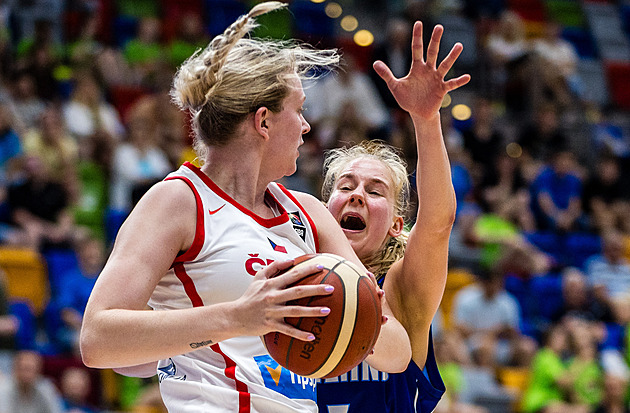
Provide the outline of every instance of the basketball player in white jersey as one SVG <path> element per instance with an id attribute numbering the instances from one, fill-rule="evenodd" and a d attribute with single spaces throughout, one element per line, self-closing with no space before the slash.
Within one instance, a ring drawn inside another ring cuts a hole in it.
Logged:
<path id="1" fill-rule="evenodd" d="M 287 5 L 277 2 L 260 3 L 182 65 L 174 80 L 172 95 L 181 108 L 192 112 L 196 148 L 203 163 L 200 169 L 188 163 L 146 192 L 121 228 L 109 259 L 98 280 L 87 305 L 81 336 L 82 358 L 87 366 L 99 368 L 151 368 L 159 374 L 162 398 L 171 412 L 315 412 L 315 383 L 281 368 L 267 353 L 259 336 L 275 330 L 305 341 L 314 340 L 312 333 L 294 328 L 284 321 L 285 317 L 326 316 L 329 308 L 288 306 L 284 303 L 305 296 L 331 294 L 326 285 L 287 288 L 295 281 L 318 270 L 314 267 L 300 272 L 293 269 L 277 275 L 291 266 L 293 258 L 306 253 L 327 252 L 339 254 L 361 265 L 336 221 L 314 196 L 289 192 L 272 181 L 294 173 L 303 134 L 311 129 L 301 114 L 305 97 L 300 80 L 312 69 L 336 64 L 339 56 L 333 51 L 318 51 L 305 46 L 243 38 L 255 25 L 255 16 Z M 382 297 L 383 312 L 390 315 L 368 360 L 373 367 L 390 372 L 403 371 L 411 358 L 410 340 Z"/>

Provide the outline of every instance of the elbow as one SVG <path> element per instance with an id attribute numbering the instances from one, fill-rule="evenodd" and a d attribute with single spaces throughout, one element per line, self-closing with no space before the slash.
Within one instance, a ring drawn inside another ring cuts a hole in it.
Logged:
<path id="1" fill-rule="evenodd" d="M 86 337 L 88 335 L 82 330 L 80 337 L 80 353 L 83 364 L 87 367 L 92 368 L 99 368 L 98 361 L 94 347 L 90 339 Z"/>
<path id="2" fill-rule="evenodd" d="M 86 329 L 84 324 L 80 334 L 80 340 L 79 342 L 81 358 L 84 365 L 90 368 L 106 368 L 111 367 L 105 364 L 105 360 L 103 358 L 103 353 L 102 349 L 99 345 L 100 341 L 95 334 Z"/>

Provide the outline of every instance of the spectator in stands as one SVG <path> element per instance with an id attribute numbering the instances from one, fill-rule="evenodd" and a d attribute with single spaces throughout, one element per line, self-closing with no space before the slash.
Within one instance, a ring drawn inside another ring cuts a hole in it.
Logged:
<path id="1" fill-rule="evenodd" d="M 624 238 L 622 234 L 615 230 L 608 230 L 602 236 L 602 252 L 587 259 L 585 266 L 585 270 L 591 284 L 596 291 L 601 289 L 600 296 L 613 297 L 624 294 L 630 293 L 630 264 L 624 255 Z"/>
<path id="2" fill-rule="evenodd" d="M 59 413 L 63 412 L 61 397 L 51 380 L 42 375 L 42 368 L 43 362 L 42 357 L 39 353 L 27 350 L 17 352 L 13 364 L 13 373 L 11 378 L 0 383 L 0 413 Z"/>
<path id="3" fill-rule="evenodd" d="M 78 146 L 76 141 L 69 133 L 63 120 L 63 115 L 61 111 L 57 106 L 52 105 L 47 107 L 40 117 L 39 123 L 39 127 L 28 131 L 25 135 L 23 140 L 24 148 L 26 154 L 36 156 L 46 164 L 47 172 L 53 180 L 65 186 L 68 192 L 70 188 L 70 184 L 76 182 L 76 172 L 75 165 L 78 159 Z M 74 195 L 69 193 L 69 196 Z"/>
<path id="4" fill-rule="evenodd" d="M 628 385 L 629 381 L 627 377 L 620 375 L 609 373 L 604 375 L 603 392 L 603 396 L 600 403 L 593 411 L 593 413 L 630 413 L 630 407 L 627 402 Z"/>
<path id="5" fill-rule="evenodd" d="M 492 365 L 527 365 L 535 347 L 532 340 L 521 335 L 519 330 L 520 316 L 521 311 L 515 298 L 505 290 L 503 274 L 498 265 L 491 269 L 479 274 L 479 281 L 463 288 L 457 292 L 454 298 L 454 321 L 456 329 L 463 335 L 472 351 L 476 351 L 478 359 L 491 360 Z"/>
<path id="6" fill-rule="evenodd" d="M 558 104 L 565 109 L 576 102 L 572 98 L 581 96 L 583 87 L 577 69 L 579 57 L 575 48 L 570 42 L 562 38 L 562 25 L 550 19 L 545 22 L 545 27 L 543 36 L 535 40 L 533 46 L 533 52 L 536 57 L 536 71 L 539 75 L 532 77 L 534 88 L 534 105 L 550 101 Z"/>
<path id="7" fill-rule="evenodd" d="M 64 411 L 70 413 L 97 413 L 99 410 L 91 406 L 88 400 L 91 384 L 91 378 L 88 369 L 76 367 L 68 367 L 63 372 L 61 376 L 60 385 L 61 393 L 63 401 Z"/>
<path id="8" fill-rule="evenodd" d="M 0 102 L 0 181 L 5 183 L 11 181 L 14 176 L 20 160 L 23 154 L 23 150 L 20 138 L 14 126 L 15 120 L 8 104 L 4 102 Z"/>
<path id="9" fill-rule="evenodd" d="M 478 178 L 477 181 L 481 180 L 490 175 L 495 175 L 494 167 L 497 155 L 503 152 L 504 141 L 505 139 L 501 131 L 497 128 L 496 116 L 490 99 L 478 95 L 473 106 L 472 119 L 472 125 L 462 132 L 464 143 L 464 148 L 467 150 L 475 164 L 475 173 Z"/>
<path id="10" fill-rule="evenodd" d="M 541 171 L 531 186 L 532 209 L 537 220 L 537 228 L 544 230 L 549 230 L 562 234 L 585 227 L 582 205 L 582 183 L 579 177 L 575 174 L 576 160 L 573 152 L 567 149 L 560 149 L 554 154 L 550 164 Z"/>
<path id="11" fill-rule="evenodd" d="M 606 296 L 597 295 L 593 290 L 586 275 L 579 268 L 571 267 L 566 267 L 561 274 L 561 295 L 560 302 L 561 304 L 555 312 L 549 315 L 549 321 L 556 323 L 560 322 L 565 318 L 571 316 L 595 321 L 608 322 L 613 320 L 614 316 L 608 297 Z"/>
<path id="12" fill-rule="evenodd" d="M 195 12 L 188 12 L 181 15 L 178 22 L 176 35 L 169 43 L 166 50 L 169 62 L 174 67 L 178 67 L 197 50 L 203 48 L 207 45 L 209 40 L 204 30 L 203 22 L 201 16 Z"/>
<path id="13" fill-rule="evenodd" d="M 552 154 L 562 148 L 567 148 L 568 140 L 566 136 L 560 127 L 559 113 L 556 105 L 550 103 L 546 103 L 536 107 L 535 111 L 533 121 L 525 125 L 519 131 L 517 143 L 522 147 L 524 157 L 533 160 L 536 165 L 550 160 Z"/>
<path id="14" fill-rule="evenodd" d="M 523 21 L 519 15 L 511 10 L 507 10 L 501 16 L 498 23 L 486 38 L 485 48 L 489 55 L 492 87 L 496 89 L 495 95 L 499 96 L 506 104 L 507 110 L 515 114 L 522 113 L 528 108 L 529 102 L 529 96 L 526 85 L 530 82 L 527 78 L 527 61 L 530 48 L 525 33 L 525 29 Z"/>
<path id="15" fill-rule="evenodd" d="M 528 232 L 536 230 L 536 223 L 530 207 L 531 201 L 529 187 L 522 174 L 519 160 L 508 155 L 504 150 L 497 154 L 492 170 L 493 173 L 486 174 L 480 184 L 481 203 L 485 211 L 489 211 L 515 224 L 519 230 Z"/>
<path id="16" fill-rule="evenodd" d="M 53 102 L 59 98 L 59 83 L 55 75 L 55 69 L 58 67 L 63 51 L 60 45 L 55 45 L 50 42 L 51 37 L 44 33 L 31 45 L 26 50 L 25 55 L 18 60 L 16 67 L 29 73 L 33 78 L 35 82 L 37 96 L 41 99 L 47 102 Z M 44 25 L 48 25 L 47 21 Z"/>
<path id="17" fill-rule="evenodd" d="M 116 109 L 104 99 L 103 92 L 99 83 L 95 75 L 88 69 L 83 70 L 78 70 L 74 72 L 74 87 L 69 101 L 66 102 L 63 107 L 63 115 L 69 132 L 80 142 L 86 137 L 94 134 L 100 130 L 107 133 L 116 140 L 121 140 L 125 132 L 120 116 Z"/>
<path id="18" fill-rule="evenodd" d="M 80 28 L 78 36 L 67 44 L 67 56 L 70 62 L 73 67 L 89 66 L 94 65 L 99 55 L 104 51 L 105 45 L 97 38 L 99 26 L 99 22 L 101 18 L 99 14 L 99 7 L 92 2 L 84 2 L 79 6 L 84 8 L 79 12 L 80 20 L 78 24 Z"/>
<path id="19" fill-rule="evenodd" d="M 147 16 L 140 19 L 138 24 L 137 35 L 126 43 L 123 51 L 126 61 L 131 69 L 131 73 L 136 83 L 143 85 L 150 85 L 153 78 L 157 73 L 165 59 L 165 51 L 160 42 L 160 38 L 162 29 L 162 23 L 157 17 Z"/>
<path id="20" fill-rule="evenodd" d="M 598 159 L 594 173 L 586 183 L 584 187 L 583 199 L 585 211 L 591 215 L 593 229 L 600 233 L 615 229 L 630 233 L 630 193 L 622 176 L 618 157 L 603 156 Z"/>
<path id="21" fill-rule="evenodd" d="M 47 106 L 39 96 L 38 97 L 34 76 L 26 71 L 22 70 L 17 72 L 12 76 L 12 81 L 10 85 L 11 95 L 18 119 L 23 130 L 28 130 L 37 127 L 42 114 Z"/>
<path id="22" fill-rule="evenodd" d="M 77 242 L 76 247 L 78 262 L 78 266 L 64 273 L 61 279 L 58 293 L 54 300 L 54 305 L 59 312 L 59 328 L 53 332 L 56 345 L 62 353 L 71 353 L 76 356 L 80 356 L 78 339 L 86 305 L 97 278 L 105 263 L 105 254 L 103 242 L 95 237 L 88 237 Z"/>
<path id="23" fill-rule="evenodd" d="M 128 212 L 133 205 L 134 198 L 144 192 L 150 185 L 163 178 L 171 169 L 167 155 L 160 148 L 160 136 L 158 126 L 160 122 L 155 107 L 156 102 L 154 96 L 148 96 L 138 100 L 130 110 L 127 127 L 128 131 L 127 140 L 116 147 L 112 162 L 112 178 L 110 188 L 110 207 L 115 210 Z"/>
<path id="24" fill-rule="evenodd" d="M 571 391 L 574 379 L 568 372 L 563 357 L 569 347 L 569 334 L 565 325 L 556 323 L 545 332 L 544 347 L 539 350 L 535 356 L 531 366 L 531 378 L 521 401 L 521 410 L 526 413 L 588 413 L 589 409 L 586 405 L 582 405 L 569 401 L 566 393 Z"/>
<path id="25" fill-rule="evenodd" d="M 398 78 L 402 78 L 406 75 L 411 63 L 411 50 L 409 46 L 410 41 L 409 24 L 404 18 L 396 17 L 391 17 L 386 23 L 385 40 L 374 48 L 372 61 L 380 60 L 387 64 L 391 69 L 393 74 Z M 376 87 L 383 102 L 391 112 L 396 112 L 401 110 L 386 85 L 378 76 L 375 71 L 370 71 L 369 73 L 373 83 Z"/>
<path id="26" fill-rule="evenodd" d="M 305 88 L 307 99 L 304 105 L 307 109 L 306 116 L 319 132 L 318 138 L 324 148 L 328 148 L 357 143 L 366 137 L 387 138 L 390 119 L 387 109 L 382 101 L 374 84 L 368 76 L 359 70 L 353 57 L 346 54 L 344 58 L 344 65 L 338 73 L 330 73 L 313 85 Z M 358 128 L 366 133 L 355 133 L 351 128 Z"/>
<path id="27" fill-rule="evenodd" d="M 66 188 L 52 177 L 48 165 L 36 155 L 28 155 L 25 161 L 24 169 L 25 179 L 10 186 L 8 192 L 8 201 L 14 225 L 22 232 L 26 240 L 27 246 L 37 250 L 44 250 L 48 248 L 68 248 L 77 234 L 72 217 L 68 209 L 69 200 Z"/>
<path id="28" fill-rule="evenodd" d="M 603 332 L 601 324 L 578 317 L 569 317 L 562 321 L 568 327 L 570 345 L 572 349 L 573 356 L 568 360 L 567 367 L 567 374 L 570 376 L 573 383 L 569 394 L 569 399 L 581 405 L 587 406 L 589 411 L 601 401 L 603 373 L 598 363 L 597 347 L 603 337 Z"/>
<path id="29" fill-rule="evenodd" d="M 451 329 L 443 331 L 445 332 L 436 338 L 435 346 L 437 359 L 440 372 L 446 388 L 445 394 L 437 406 L 435 411 L 441 413 L 489 413 L 486 409 L 461 401 L 462 392 L 466 391 L 466 383 L 464 374 L 464 370 L 473 364 L 472 358 L 463 338 L 458 331 Z"/>

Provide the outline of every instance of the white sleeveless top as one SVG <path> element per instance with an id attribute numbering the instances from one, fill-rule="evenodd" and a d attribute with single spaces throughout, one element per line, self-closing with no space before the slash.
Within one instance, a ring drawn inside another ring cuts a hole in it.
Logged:
<path id="1" fill-rule="evenodd" d="M 197 207 L 196 233 L 192 246 L 177 258 L 168 272 L 160 281 L 152 294 L 149 304 L 155 311 L 188 308 L 235 300 L 245 292 L 256 272 L 274 260 L 284 260 L 319 251 L 315 225 L 296 199 L 281 185 L 272 182 L 266 191 L 267 202 L 277 209 L 278 215 L 270 219 L 261 218 L 239 204 L 216 185 L 199 169 L 188 162 L 167 176 L 165 180 L 180 179 L 187 183 L 195 195 Z M 170 412 L 316 412 L 315 394 L 315 381 L 298 376 L 280 366 L 270 357 L 259 336 L 241 336 L 207 346 L 200 342 L 199 349 L 158 362 L 158 372 L 162 397 Z"/>

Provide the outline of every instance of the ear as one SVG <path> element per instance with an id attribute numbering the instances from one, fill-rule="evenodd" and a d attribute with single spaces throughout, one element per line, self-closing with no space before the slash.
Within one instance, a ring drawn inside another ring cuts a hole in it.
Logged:
<path id="1" fill-rule="evenodd" d="M 268 119 L 270 112 L 265 106 L 258 108 L 254 114 L 254 126 L 257 132 L 266 139 L 269 139 Z"/>
<path id="2" fill-rule="evenodd" d="M 395 237 L 399 236 L 402 232 L 404 228 L 404 220 L 402 216 L 395 216 L 392 225 L 388 231 L 388 235 L 392 236 L 390 237 Z"/>

